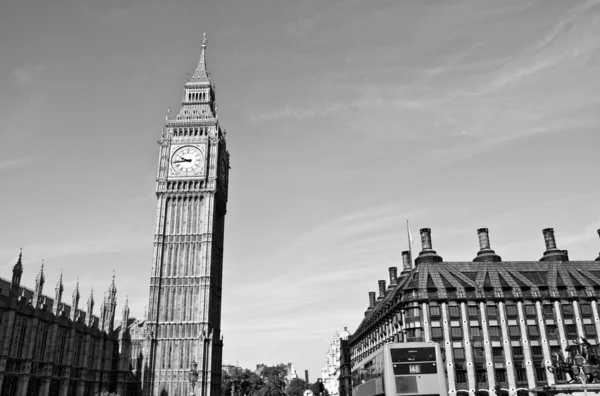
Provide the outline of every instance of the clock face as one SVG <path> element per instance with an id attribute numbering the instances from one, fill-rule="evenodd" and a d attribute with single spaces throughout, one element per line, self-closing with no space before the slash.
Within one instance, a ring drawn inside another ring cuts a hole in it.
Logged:
<path id="1" fill-rule="evenodd" d="M 202 151 L 198 148 L 194 146 L 183 146 L 175 151 L 172 156 L 171 161 L 172 168 L 175 174 L 186 176 L 187 175 L 193 175 L 202 173 L 204 162 L 204 156 Z"/>

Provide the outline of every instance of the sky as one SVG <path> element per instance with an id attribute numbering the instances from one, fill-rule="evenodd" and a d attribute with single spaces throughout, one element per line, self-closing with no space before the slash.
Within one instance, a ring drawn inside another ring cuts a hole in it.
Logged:
<path id="1" fill-rule="evenodd" d="M 319 376 L 331 338 L 346 325 L 352 333 L 360 322 L 379 279 L 388 279 L 388 266 L 401 266 L 401 252 L 407 249 L 406 220 L 410 220 L 416 254 L 419 250 L 419 228 L 432 228 L 433 248 L 447 261 L 472 261 L 478 249 L 476 229 L 489 227 L 492 247 L 505 260 L 538 260 L 545 249 L 541 229 L 554 227 L 559 248 L 568 250 L 572 260 L 593 260 L 598 256 L 600 219 L 600 110 L 600 1 L 524 0 L 383 0 L 375 2 L 348 0 L 161 1 L 157 0 L 25 0 L 0 4 L 0 276 L 8 279 L 22 245 L 24 265 L 23 284 L 32 288 L 41 263 L 45 261 L 46 293 L 52 297 L 61 269 L 64 273 L 65 295 L 70 296 L 78 279 L 84 302 L 92 290 L 99 302 L 115 271 L 119 313 L 127 295 L 133 316 L 143 317 L 148 295 L 156 204 L 155 187 L 159 139 L 167 108 L 179 106 L 186 75 L 197 66 L 203 33 L 207 33 L 207 63 L 216 87 L 220 124 L 226 129 L 231 161 L 228 210 L 226 218 L 222 321 L 224 363 L 253 368 L 259 363 L 292 362 L 300 374 L 309 369 L 311 382 Z"/>

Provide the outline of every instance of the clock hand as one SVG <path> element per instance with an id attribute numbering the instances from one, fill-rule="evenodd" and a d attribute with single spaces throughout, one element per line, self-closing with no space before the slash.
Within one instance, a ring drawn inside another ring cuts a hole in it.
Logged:
<path id="1" fill-rule="evenodd" d="M 189 162 L 193 161 L 190 159 L 183 159 L 179 161 L 173 161 L 173 163 Z"/>

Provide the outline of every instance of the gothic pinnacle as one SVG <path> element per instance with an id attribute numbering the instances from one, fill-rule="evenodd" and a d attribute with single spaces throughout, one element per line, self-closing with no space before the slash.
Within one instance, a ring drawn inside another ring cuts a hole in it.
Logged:
<path id="1" fill-rule="evenodd" d="M 18 259 L 13 269 L 13 271 L 17 271 L 20 273 L 22 273 L 23 268 L 22 261 L 22 247 L 21 247 Z"/>
<path id="2" fill-rule="evenodd" d="M 41 283 L 43 283 L 45 282 L 44 267 L 44 259 L 42 259 L 42 263 L 41 266 L 40 271 L 37 277 Z"/>
<path id="3" fill-rule="evenodd" d="M 191 78 L 190 83 L 209 83 L 209 74 L 207 70 L 205 56 L 205 52 L 207 41 L 205 32 L 202 41 L 201 50 L 201 54 L 199 62 L 195 71 Z"/>
<path id="4" fill-rule="evenodd" d="M 75 289 L 72 296 L 73 298 L 73 309 L 74 311 L 78 309 L 79 299 L 80 299 L 79 286 L 79 279 L 77 278 L 76 288 Z"/>

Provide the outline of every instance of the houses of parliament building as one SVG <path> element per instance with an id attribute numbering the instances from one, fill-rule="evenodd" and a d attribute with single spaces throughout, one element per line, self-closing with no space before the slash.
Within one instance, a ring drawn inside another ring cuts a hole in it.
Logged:
<path id="1" fill-rule="evenodd" d="M 194 362 L 198 372 L 195 394 L 205 396 L 220 395 L 222 340 L 220 331 L 224 226 L 228 189 L 229 156 L 226 145 L 224 131 L 219 123 L 214 89 L 205 62 L 206 37 L 202 41 L 200 61 L 193 74 L 186 80 L 181 106 L 176 115 L 168 113 L 159 142 L 159 160 L 156 189 L 157 209 L 147 317 L 139 320 L 129 317 L 128 303 L 117 313 L 117 290 L 114 277 L 96 317 L 94 296 L 90 295 L 84 308 L 78 288 L 73 293 L 70 306 L 64 299 L 62 277 L 58 280 L 53 297 L 44 294 L 45 277 L 42 265 L 32 290 L 21 284 L 21 276 L 28 266 L 21 252 L 14 266 L 11 280 L 0 279 L 0 396 L 92 396 L 104 391 L 115 392 L 122 396 L 144 395 L 171 396 L 190 394 L 192 390 L 188 374 Z"/>

